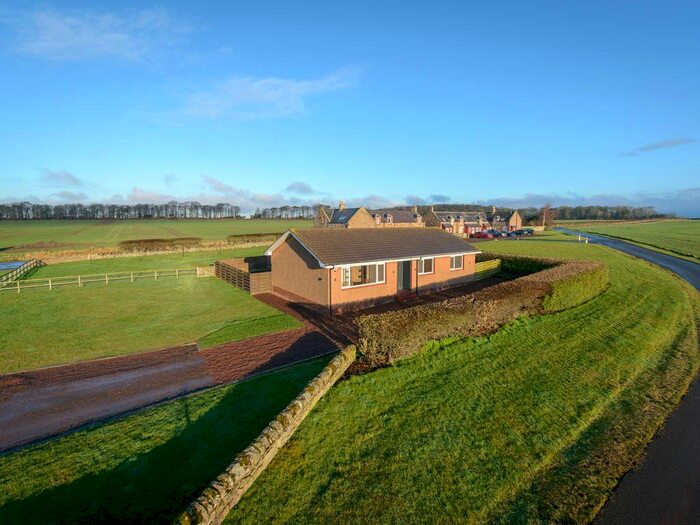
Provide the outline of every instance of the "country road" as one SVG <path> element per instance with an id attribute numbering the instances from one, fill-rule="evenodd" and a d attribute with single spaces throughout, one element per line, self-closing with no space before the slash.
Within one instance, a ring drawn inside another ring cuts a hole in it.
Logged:
<path id="1" fill-rule="evenodd" d="M 670 524 L 679 525 L 700 523 L 700 378 L 696 376 L 683 399 L 667 421 L 665 426 L 648 446 L 646 457 L 638 468 L 626 474 L 593 523 L 600 525 L 653 525 Z M 671 270 L 700 290 L 700 264 L 650 250 L 614 238 L 557 228 L 572 235 L 585 235 L 592 242 L 614 248 Z"/>

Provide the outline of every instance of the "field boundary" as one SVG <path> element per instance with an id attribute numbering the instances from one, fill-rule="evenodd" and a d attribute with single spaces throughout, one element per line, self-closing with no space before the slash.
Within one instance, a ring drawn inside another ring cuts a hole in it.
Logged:
<path id="1" fill-rule="evenodd" d="M 129 281 L 133 283 L 137 280 L 150 279 L 157 280 L 164 277 L 174 277 L 178 279 L 182 276 L 195 275 L 199 277 L 214 277 L 213 271 L 205 267 L 195 267 L 182 269 L 148 270 L 130 271 L 53 277 L 47 278 L 22 279 L 7 281 L 0 287 L 0 291 L 15 291 L 19 294 L 22 290 L 40 288 L 47 288 L 52 291 L 55 287 L 75 285 L 79 287 L 92 283 L 102 283 L 106 285 L 120 281 Z"/>
<path id="2" fill-rule="evenodd" d="M 180 525 L 217 525 L 223 522 L 228 514 L 294 433 L 301 423 L 327 391 L 341 378 L 349 366 L 356 360 L 356 349 L 351 345 L 341 351 L 275 419 L 271 422 L 249 446 L 241 452 L 222 474 L 217 477 L 188 508 L 175 519 L 174 523 Z"/>
<path id="3" fill-rule="evenodd" d="M 46 266 L 45 262 L 38 259 L 34 258 L 29 261 L 1 276 L 0 279 L 0 289 L 4 287 L 9 283 L 19 279 L 26 273 L 32 269 L 38 267 Z"/>

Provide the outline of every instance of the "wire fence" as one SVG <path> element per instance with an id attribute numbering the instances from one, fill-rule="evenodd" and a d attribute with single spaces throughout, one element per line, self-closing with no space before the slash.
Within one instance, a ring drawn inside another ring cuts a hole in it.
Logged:
<path id="1" fill-rule="evenodd" d="M 30 289 L 43 288 L 52 289 L 65 286 L 74 286 L 81 287 L 93 283 L 100 283 L 106 285 L 125 281 L 133 283 L 141 279 L 156 280 L 164 278 L 179 278 L 184 276 L 211 277 L 215 276 L 213 269 L 206 267 L 194 267 L 196 268 L 175 269 L 130 271 L 95 274 L 63 276 L 47 278 L 41 278 L 7 281 L 0 291 L 13 291 L 17 293 Z"/>

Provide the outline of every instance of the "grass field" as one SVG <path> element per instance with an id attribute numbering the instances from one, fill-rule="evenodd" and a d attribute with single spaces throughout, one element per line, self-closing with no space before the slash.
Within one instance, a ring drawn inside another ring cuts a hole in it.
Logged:
<path id="1" fill-rule="evenodd" d="M 610 288 L 602 295 L 578 307 L 557 314 L 516 320 L 492 336 L 462 341 L 445 341 L 393 366 L 342 381 L 328 393 L 229 516 L 229 523 L 366 523 L 369 515 L 374 523 L 509 523 L 590 522 L 620 477 L 641 454 L 646 443 L 681 396 L 698 365 L 697 317 L 698 295 L 695 290 L 663 270 L 601 246 L 535 240 L 524 242 L 479 243 L 480 249 L 542 256 L 603 260 L 610 266 Z"/>
<path id="2" fill-rule="evenodd" d="M 267 424 L 323 367 L 330 358 L 322 358 L 236 384 L 185 397 L 106 424 L 95 426 L 46 443 L 0 457 L 0 523 L 170 523 L 175 516 L 250 443 Z"/>
<path id="3" fill-rule="evenodd" d="M 251 247 L 220 250 L 213 250 L 132 257 L 120 257 L 51 264 L 36 269 L 26 278 L 41 278 L 92 274 L 131 271 L 178 269 L 193 268 L 199 266 L 207 266 L 213 264 L 216 260 L 261 255 L 264 251 L 265 247 Z"/>
<path id="4" fill-rule="evenodd" d="M 593 233 L 598 233 L 624 239 L 666 252 L 700 261 L 700 220 L 689 220 L 685 221 L 668 221 L 603 225 L 597 226 L 586 225 L 582 230 Z"/>
<path id="5" fill-rule="evenodd" d="M 281 233 L 288 229 L 310 227 L 314 221 L 306 220 L 224 219 L 214 220 L 203 219 L 178 220 L 145 219 L 141 220 L 102 221 L 92 220 L 0 221 L 0 251 L 17 252 L 51 249 L 81 249 L 117 246 L 121 241 L 151 239 L 169 239 L 187 237 L 195 237 L 207 241 L 225 240 L 230 235 Z"/>
<path id="6" fill-rule="evenodd" d="M 120 282 L 112 284 L 94 283 L 83 287 L 67 286 L 50 291 L 46 288 L 24 291 L 20 294 L 6 291 L 0 293 L 0 372 L 4 373 L 97 358 L 134 353 L 202 340 L 205 346 L 300 326 L 298 321 L 259 301 L 248 294 L 216 278 L 188 276 L 177 279 L 172 277 L 156 280 L 142 279 L 134 283 Z"/>

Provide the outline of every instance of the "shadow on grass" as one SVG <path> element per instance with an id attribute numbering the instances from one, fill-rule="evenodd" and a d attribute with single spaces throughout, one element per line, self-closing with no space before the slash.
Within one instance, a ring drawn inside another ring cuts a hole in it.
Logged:
<path id="1" fill-rule="evenodd" d="M 205 413 L 193 421 L 190 412 L 197 401 L 194 395 L 172 402 L 168 417 L 184 423 L 181 431 L 166 442 L 140 455 L 128 458 L 106 472 L 86 475 L 72 482 L 45 490 L 24 499 L 9 502 L 0 509 L 0 523 L 170 523 L 210 481 L 214 479 L 304 387 L 329 362 L 330 356 L 241 383 L 232 388 Z M 53 472 L 44 472 L 49 476 L 61 478 L 61 463 L 72 463 L 71 458 L 45 455 L 36 460 L 54 463 Z M 124 439 L 116 428 L 108 437 L 109 441 Z M 76 444 L 76 454 L 81 455 L 79 437 Z"/>

